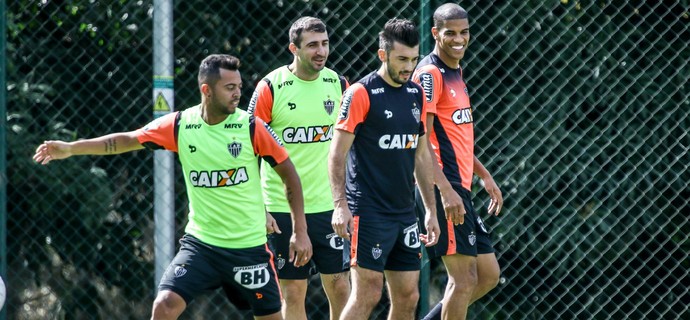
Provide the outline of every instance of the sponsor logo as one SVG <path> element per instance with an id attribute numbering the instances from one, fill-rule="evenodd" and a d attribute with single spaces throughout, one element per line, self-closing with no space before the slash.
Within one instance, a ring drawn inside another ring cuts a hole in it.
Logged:
<path id="1" fill-rule="evenodd" d="M 371 251 L 372 251 L 372 255 L 375 260 L 376 260 L 381 257 L 382 251 L 379 247 L 379 244 L 377 244 L 375 248 L 374 246 Z"/>
<path id="2" fill-rule="evenodd" d="M 179 265 L 181 266 L 176 266 L 174 270 L 174 277 L 177 278 L 184 276 L 187 272 L 187 269 L 183 266 L 185 265 Z"/>
<path id="3" fill-rule="evenodd" d="M 351 88 L 347 90 L 343 96 L 341 103 L 340 109 L 339 120 L 344 120 L 348 118 L 349 114 L 349 110 L 352 100 L 354 92 Z"/>
<path id="4" fill-rule="evenodd" d="M 238 168 L 225 170 L 205 171 L 190 171 L 189 176 L 191 183 L 194 187 L 212 188 L 231 186 L 240 184 L 248 181 L 249 179 L 246 167 L 242 167 Z"/>
<path id="5" fill-rule="evenodd" d="M 392 111 L 386 110 L 384 110 L 385 116 L 386 114 L 386 119 L 390 119 L 393 115 Z"/>
<path id="6" fill-rule="evenodd" d="M 323 82 L 330 83 L 336 83 L 337 81 L 336 79 L 332 78 L 322 78 Z"/>
<path id="7" fill-rule="evenodd" d="M 430 103 L 433 99 L 433 94 L 434 81 L 433 76 L 429 73 L 421 73 L 420 75 L 420 79 L 421 85 L 425 93 L 426 101 Z"/>
<path id="8" fill-rule="evenodd" d="M 325 125 L 323 126 L 301 127 L 294 128 L 292 127 L 285 128 L 283 131 L 283 141 L 286 143 L 303 143 L 326 142 L 332 140 L 333 134 L 333 125 Z"/>
<path id="9" fill-rule="evenodd" d="M 289 103 L 287 104 L 289 108 L 289 110 L 295 110 L 296 108 L 296 104 L 291 102 L 287 102 Z"/>
<path id="10" fill-rule="evenodd" d="M 343 250 L 344 244 L 344 239 L 340 237 L 335 233 L 332 233 L 328 235 L 327 234 L 326 239 L 329 239 L 329 243 L 332 248 L 338 250 Z"/>
<path id="11" fill-rule="evenodd" d="M 257 265 L 238 267 L 233 268 L 233 272 L 235 272 L 234 280 L 241 285 L 246 288 L 251 289 L 255 289 L 260 288 L 266 285 L 270 280 L 270 274 L 268 270 L 268 264 L 266 263 Z"/>
<path id="12" fill-rule="evenodd" d="M 278 85 L 278 89 L 282 89 L 280 88 L 290 86 L 293 84 L 293 80 L 287 80 L 283 82 Z"/>
<path id="13" fill-rule="evenodd" d="M 255 110 L 258 98 L 258 91 L 255 90 L 253 93 L 248 106 L 247 111 L 250 115 L 254 115 Z"/>
<path id="14" fill-rule="evenodd" d="M 410 93 L 417 93 L 419 92 L 417 88 L 408 88 L 410 87 L 406 88 L 407 92 Z"/>
<path id="15" fill-rule="evenodd" d="M 335 107 L 335 103 L 332 99 L 331 101 L 330 96 L 329 99 L 324 101 L 324 108 L 328 115 L 332 115 L 333 112 Z"/>
<path id="16" fill-rule="evenodd" d="M 202 124 L 187 124 L 185 127 L 185 129 L 200 129 L 202 126 Z"/>
<path id="17" fill-rule="evenodd" d="M 382 136 L 379 140 L 379 144 L 380 148 L 385 149 L 416 149 L 418 142 L 418 134 L 394 134 L 392 135 L 386 135 Z"/>
<path id="18" fill-rule="evenodd" d="M 239 123 L 229 123 L 224 125 L 224 129 L 238 129 L 242 128 L 243 125 Z"/>
<path id="19" fill-rule="evenodd" d="M 191 145 L 187 146 L 189 147 L 189 152 L 192 153 L 196 152 L 197 148 L 195 146 Z"/>
<path id="20" fill-rule="evenodd" d="M 454 89 L 451 88 L 450 91 L 451 94 L 454 99 L 456 97 L 456 93 Z"/>
<path id="21" fill-rule="evenodd" d="M 371 89 L 371 93 L 375 95 L 378 94 L 383 94 L 384 92 L 384 88 L 373 88 L 375 89 Z"/>
<path id="22" fill-rule="evenodd" d="M 407 247 L 412 248 L 419 248 L 420 246 L 419 233 L 418 228 L 416 223 L 404 229 L 404 242 Z"/>
<path id="23" fill-rule="evenodd" d="M 242 144 L 238 142 L 235 141 L 227 145 L 227 148 L 230 154 L 235 158 L 237 158 L 240 153 L 242 149 Z"/>
<path id="24" fill-rule="evenodd" d="M 412 114 L 415 119 L 418 124 L 420 121 L 421 110 L 415 106 L 417 105 L 415 104 L 413 109 L 411 109 Z"/>
<path id="25" fill-rule="evenodd" d="M 451 118 L 454 123 L 459 125 L 461 124 L 472 123 L 473 121 L 472 112 L 470 108 L 467 108 L 463 109 L 459 109 L 454 112 L 453 113 Z"/>

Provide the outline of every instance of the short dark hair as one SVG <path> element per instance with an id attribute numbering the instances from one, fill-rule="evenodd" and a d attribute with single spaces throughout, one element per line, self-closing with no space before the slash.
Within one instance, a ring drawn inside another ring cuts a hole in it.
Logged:
<path id="1" fill-rule="evenodd" d="M 290 28 L 289 33 L 289 37 L 290 43 L 295 44 L 299 49 L 301 42 L 302 38 L 302 34 L 304 31 L 322 33 L 326 33 L 326 25 L 319 19 L 314 17 L 308 16 L 304 16 L 295 21 Z"/>
<path id="2" fill-rule="evenodd" d="M 398 42 L 412 48 L 420 43 L 420 37 L 418 29 L 412 21 L 405 19 L 400 19 L 394 18 L 387 21 L 383 30 L 379 34 L 379 48 L 389 52 L 393 47 L 393 42 Z"/>
<path id="3" fill-rule="evenodd" d="M 437 8 L 434 13 L 433 16 L 434 27 L 438 29 L 442 28 L 446 20 L 468 19 L 468 14 L 466 10 L 457 4 L 453 3 L 446 3 Z"/>
<path id="4" fill-rule="evenodd" d="M 213 54 L 206 57 L 200 64 L 198 74 L 198 83 L 200 87 L 203 83 L 213 85 L 220 79 L 220 69 L 224 69 L 234 71 L 239 70 L 240 65 L 240 61 L 238 58 L 231 55 L 221 54 Z"/>

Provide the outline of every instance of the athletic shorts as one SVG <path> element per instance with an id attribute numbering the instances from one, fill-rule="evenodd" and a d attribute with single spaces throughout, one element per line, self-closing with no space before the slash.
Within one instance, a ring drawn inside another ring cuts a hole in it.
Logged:
<path id="1" fill-rule="evenodd" d="M 461 187 L 453 186 L 454 190 L 459 194 L 462 200 L 466 211 L 464 223 L 456 226 L 450 221 L 446 220 L 445 212 L 438 188 L 435 187 L 436 207 L 440 231 L 439 241 L 436 245 L 427 248 L 428 256 L 432 258 L 455 254 L 457 253 L 475 257 L 479 254 L 486 254 L 494 252 L 490 234 L 479 215 L 475 212 L 471 198 L 471 192 Z M 418 189 L 416 189 L 416 208 L 422 222 L 425 213 L 423 203 Z"/>
<path id="2" fill-rule="evenodd" d="M 180 240 L 180 249 L 164 273 L 159 285 L 159 290 L 170 290 L 180 295 L 188 305 L 197 295 L 219 288 L 223 288 L 229 300 L 241 309 L 252 309 L 255 316 L 264 316 L 273 314 L 281 310 L 281 294 L 271 253 L 266 245 L 243 249 L 232 249 L 216 247 L 205 243 L 187 233 Z"/>
<path id="3" fill-rule="evenodd" d="M 343 252 L 344 239 L 338 236 L 333 230 L 331 223 L 332 211 L 320 212 L 322 213 L 306 214 L 307 232 L 312 244 L 313 254 L 309 263 L 304 266 L 298 268 L 294 267 L 294 264 L 289 262 L 289 242 L 292 235 L 292 223 L 290 213 L 271 213 L 278 225 L 282 233 L 280 234 L 274 233 L 269 235 L 270 243 L 275 256 L 275 264 L 278 269 L 279 279 L 286 279 L 295 280 L 306 279 L 315 273 L 330 274 L 334 274 L 343 272 L 349 270 L 349 258 L 344 261 Z"/>
<path id="4" fill-rule="evenodd" d="M 417 218 L 413 211 L 406 214 L 386 214 L 371 212 L 354 215 L 354 229 L 351 233 L 350 254 L 351 260 L 350 265 L 381 272 L 385 270 L 398 271 L 418 271 L 421 267 L 421 245 Z"/>

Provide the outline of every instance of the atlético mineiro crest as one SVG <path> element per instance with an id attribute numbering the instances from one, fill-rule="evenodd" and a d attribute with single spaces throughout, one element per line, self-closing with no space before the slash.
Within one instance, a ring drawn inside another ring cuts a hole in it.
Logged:
<path id="1" fill-rule="evenodd" d="M 187 271 L 184 267 L 183 265 L 179 266 L 176 266 L 174 270 L 174 277 L 177 278 L 181 277 L 185 275 Z"/>
<path id="2" fill-rule="evenodd" d="M 325 101 L 324 102 L 324 108 L 328 115 L 332 115 L 333 112 L 335 107 L 335 103 L 333 100 L 329 99 Z"/>
<path id="3" fill-rule="evenodd" d="M 416 102 L 413 106 L 413 108 L 411 109 L 413 117 L 414 117 L 417 123 L 421 122 L 420 121 L 420 116 L 421 112 L 419 108 L 417 107 Z"/>
<path id="4" fill-rule="evenodd" d="M 381 254 L 382 254 L 382 250 L 379 247 L 377 243 L 377 246 L 373 248 L 372 249 L 372 256 L 376 259 L 380 258 Z"/>
<path id="5" fill-rule="evenodd" d="M 242 148 L 242 144 L 238 142 L 234 141 L 233 142 L 227 145 L 228 150 L 231 155 L 235 158 L 237 158 L 238 157 L 240 153 Z"/>
<path id="6" fill-rule="evenodd" d="M 470 245 L 474 246 L 476 243 L 476 236 L 474 232 L 473 232 L 468 236 L 468 240 L 470 244 Z"/>
<path id="7" fill-rule="evenodd" d="M 285 259 L 281 257 L 278 257 L 277 260 L 277 266 L 279 270 L 283 268 L 285 264 Z"/>

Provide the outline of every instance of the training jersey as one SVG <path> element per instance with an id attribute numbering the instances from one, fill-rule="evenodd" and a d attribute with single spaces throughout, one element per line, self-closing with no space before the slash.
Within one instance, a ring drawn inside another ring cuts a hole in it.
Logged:
<path id="1" fill-rule="evenodd" d="M 349 207 L 354 214 L 365 214 L 369 211 L 385 214 L 399 214 L 412 212 L 414 205 L 414 178 L 415 154 L 420 136 L 425 133 L 425 102 L 423 92 L 419 85 L 410 81 L 399 87 L 394 87 L 386 83 L 377 73 L 373 72 L 354 84 L 345 92 L 336 129 L 356 134 L 349 152 L 346 167 L 346 194 Z"/>
<path id="2" fill-rule="evenodd" d="M 208 125 L 201 117 L 201 105 L 179 112 L 170 113 L 153 121 L 143 128 L 136 131 L 138 141 L 144 146 L 150 149 L 164 149 L 177 152 L 181 163 L 189 202 L 188 222 L 184 231 L 208 244 L 225 248 L 249 248 L 266 243 L 265 212 L 261 193 L 257 155 L 273 166 L 287 159 L 287 153 L 264 122 L 251 116 L 240 108 L 217 125 Z"/>
<path id="3" fill-rule="evenodd" d="M 474 157 L 474 128 L 472 112 L 468 91 L 462 75 L 462 70 L 450 68 L 435 54 L 431 53 L 420 61 L 413 76 L 413 81 L 420 83 L 425 92 L 425 97 L 428 104 L 428 112 L 434 114 L 433 131 L 429 137 L 437 159 L 447 179 L 453 185 L 460 186 L 471 191 Z"/>
<path id="4" fill-rule="evenodd" d="M 333 210 L 333 203 L 328 176 L 327 159 L 331 141 L 333 136 L 333 129 L 337 116 L 337 108 L 340 104 L 342 93 L 347 86 L 347 81 L 331 69 L 325 68 L 321 70 L 317 79 L 310 81 L 303 80 L 294 75 L 286 65 L 269 73 L 257 86 L 247 111 L 267 122 L 281 139 L 300 178 L 303 190 L 305 214 L 310 214 Z M 262 188 L 266 204 L 266 209 L 270 212 L 289 212 L 289 204 L 286 198 L 282 181 L 278 174 L 266 166 L 261 166 Z"/>

